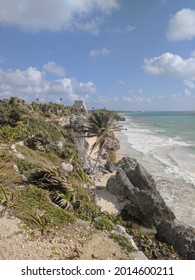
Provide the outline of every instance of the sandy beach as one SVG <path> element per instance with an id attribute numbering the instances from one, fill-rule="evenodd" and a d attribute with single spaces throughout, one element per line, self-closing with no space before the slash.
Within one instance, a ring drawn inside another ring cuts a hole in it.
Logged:
<path id="1" fill-rule="evenodd" d="M 114 175 L 114 173 L 104 174 L 102 172 L 100 177 L 98 173 L 98 177 L 94 179 L 94 190 L 96 194 L 96 204 L 100 207 L 102 212 L 109 212 L 107 213 L 112 214 L 116 215 L 120 213 L 120 207 L 115 196 L 109 193 L 106 189 L 107 180 L 108 180 L 110 176 Z M 96 142 L 96 137 L 90 137 L 86 139 L 89 145 L 89 149 L 88 150 L 93 163 L 94 164 L 96 160 L 97 156 L 97 150 L 94 150 L 90 155 L 92 145 Z M 116 153 L 116 161 L 120 160 L 123 156 L 121 149 L 118 149 Z M 100 160 L 100 164 L 102 165 L 106 163 L 106 160 L 105 160 L 101 158 Z"/>

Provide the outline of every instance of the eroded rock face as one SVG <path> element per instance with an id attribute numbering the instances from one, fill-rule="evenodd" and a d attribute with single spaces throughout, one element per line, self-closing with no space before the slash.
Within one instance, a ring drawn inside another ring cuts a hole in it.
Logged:
<path id="1" fill-rule="evenodd" d="M 159 224 L 164 220 L 174 220 L 175 216 L 174 214 L 165 203 L 160 193 L 156 190 L 156 186 L 154 180 L 150 174 L 143 167 L 138 164 L 136 160 L 131 158 L 125 157 L 117 163 L 118 168 L 116 174 L 108 179 L 106 189 L 111 193 L 116 196 L 118 200 L 124 204 L 123 210 L 126 210 L 127 214 L 131 217 L 138 221 L 142 224 L 147 227 L 155 227 Z"/>
<path id="2" fill-rule="evenodd" d="M 165 219 L 168 220 L 173 220 L 175 219 L 175 215 L 165 203 L 163 199 L 159 193 L 157 191 L 141 190 L 135 188 L 135 189 L 132 196 L 128 198 L 129 202 L 126 204 L 124 208 L 129 215 L 133 217 L 134 217 L 145 226 L 148 227 L 156 227 L 161 221 Z"/>
<path id="3" fill-rule="evenodd" d="M 124 171 L 120 168 L 119 167 L 115 175 L 110 177 L 107 182 L 106 189 L 112 194 L 116 196 L 119 201 L 124 201 L 124 200 L 132 195 L 134 187 L 128 179 Z"/>
<path id="4" fill-rule="evenodd" d="M 146 190 L 149 189 L 151 190 L 156 189 L 156 185 L 154 180 L 152 177 L 144 167 L 136 161 L 136 159 L 131 158 L 127 157 L 123 157 L 116 165 L 124 170 L 125 173 L 131 182 L 134 186 L 140 189 Z"/>
<path id="5" fill-rule="evenodd" d="M 104 164 L 105 169 L 111 173 L 115 172 L 116 171 L 116 167 L 112 162 L 108 161 L 107 161 L 105 165 Z"/>
<path id="6" fill-rule="evenodd" d="M 91 162 L 90 157 L 84 157 L 82 160 L 82 167 L 84 171 L 87 175 L 90 175 L 91 174 L 93 170 L 93 166 Z"/>
<path id="7" fill-rule="evenodd" d="M 191 230 L 180 224 L 176 221 L 173 222 L 164 220 L 158 225 L 157 230 L 156 238 L 161 241 L 169 244 L 174 246 L 175 251 L 176 251 L 186 259 L 188 259 L 195 260 L 195 235 Z"/>
<path id="8" fill-rule="evenodd" d="M 105 146 L 104 145 L 105 150 L 111 150 L 115 151 L 119 149 L 120 149 L 120 143 L 118 139 L 114 138 L 115 139 L 109 139 L 109 141 L 106 141 Z"/>

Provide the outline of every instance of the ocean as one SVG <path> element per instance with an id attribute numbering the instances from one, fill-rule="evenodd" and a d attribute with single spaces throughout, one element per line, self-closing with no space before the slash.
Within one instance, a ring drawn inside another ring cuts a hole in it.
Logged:
<path id="1" fill-rule="evenodd" d="M 167 204 L 174 212 L 178 220 L 187 225 L 195 228 L 195 112 L 119 112 L 119 114 L 125 117 L 126 121 L 120 123 L 122 130 L 116 134 L 121 143 L 122 154 L 137 159 L 152 175 L 156 182 L 157 188 L 163 197 Z"/>

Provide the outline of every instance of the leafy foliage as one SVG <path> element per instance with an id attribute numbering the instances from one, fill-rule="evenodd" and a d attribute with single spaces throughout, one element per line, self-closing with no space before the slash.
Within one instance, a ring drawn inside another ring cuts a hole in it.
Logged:
<path id="1" fill-rule="evenodd" d="M 110 231 L 114 229 L 114 225 L 112 221 L 106 217 L 98 217 L 95 221 L 96 228 L 100 229 L 101 230 L 105 230 Z"/>
<path id="2" fill-rule="evenodd" d="M 98 149 L 97 158 L 96 162 L 94 166 L 94 171 L 95 169 L 98 161 L 101 155 L 104 148 L 105 144 L 108 139 L 113 139 L 114 135 L 112 131 L 115 127 L 114 126 L 114 118 L 112 113 L 108 111 L 104 110 L 99 110 L 95 111 L 92 111 L 92 112 L 89 118 L 89 135 L 96 136 L 97 138 L 91 149 L 91 153 L 96 149 Z"/>
<path id="3" fill-rule="evenodd" d="M 61 226 L 65 225 L 70 222 L 74 222 L 75 218 L 74 214 L 52 204 L 49 198 L 48 191 L 36 187 L 36 186 L 31 185 L 23 189 L 19 190 L 15 195 L 15 200 L 18 206 L 17 208 L 12 211 L 16 216 L 26 223 L 27 226 L 33 229 L 37 229 L 43 231 L 44 227 L 48 230 L 52 230 L 54 226 Z"/>
<path id="4" fill-rule="evenodd" d="M 126 249 L 130 252 L 134 251 L 134 249 L 132 245 L 128 240 L 127 238 L 118 234 L 112 233 L 111 233 L 110 237 L 116 241 L 120 246 Z"/>
<path id="5" fill-rule="evenodd" d="M 143 233 L 138 231 L 139 232 L 133 232 L 134 237 L 137 245 L 146 255 L 149 259 L 159 259 L 163 260 L 170 259 L 179 259 L 179 257 L 175 252 L 172 246 L 170 246 L 157 240 L 153 237 L 147 235 Z"/>
<path id="6" fill-rule="evenodd" d="M 15 127 L 13 127 L 9 125 L 2 126 L 0 129 L 0 140 L 8 142 L 11 142 L 21 140 L 27 135 L 27 129 L 24 123 L 20 121 L 18 122 L 17 122 Z"/>

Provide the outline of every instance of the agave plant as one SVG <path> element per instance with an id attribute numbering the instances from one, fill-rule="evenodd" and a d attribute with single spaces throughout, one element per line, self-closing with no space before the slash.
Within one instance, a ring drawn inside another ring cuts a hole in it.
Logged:
<path id="1" fill-rule="evenodd" d="M 66 195 L 62 193 L 56 192 L 55 192 L 50 195 L 52 201 L 60 207 L 64 209 L 72 209 L 72 206 L 70 202 L 72 196 L 71 193 L 69 193 Z"/>
<path id="2" fill-rule="evenodd" d="M 59 190 L 66 193 L 69 192 L 74 192 L 74 190 L 71 185 L 67 183 L 65 176 L 61 176 L 58 171 L 55 167 L 47 167 L 43 168 L 39 168 L 37 169 L 32 173 L 30 174 L 29 179 L 30 183 L 32 183 L 39 186 L 44 189 L 49 189 L 47 190 L 51 191 Z"/>
<path id="3" fill-rule="evenodd" d="M 40 230 L 43 235 L 47 232 L 47 225 L 48 223 L 46 217 L 42 216 L 36 211 L 32 212 L 34 213 L 29 212 L 25 212 L 23 213 L 23 217 L 27 220 L 35 224 Z"/>
<path id="4" fill-rule="evenodd" d="M 4 216 L 6 211 L 8 208 L 17 207 L 16 203 L 15 205 L 14 202 L 14 197 L 12 192 L 8 192 L 3 188 L 5 187 L 0 186 L 0 206 L 4 207 L 3 208 L 0 213 L 0 217 L 3 217 Z"/>
<path id="5" fill-rule="evenodd" d="M 13 199 L 14 199 L 13 194 L 12 192 L 7 192 L 1 185 L 0 187 L 0 205 L 1 205 L 7 208 L 12 207 L 14 206 Z"/>

